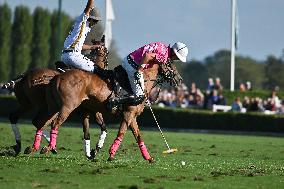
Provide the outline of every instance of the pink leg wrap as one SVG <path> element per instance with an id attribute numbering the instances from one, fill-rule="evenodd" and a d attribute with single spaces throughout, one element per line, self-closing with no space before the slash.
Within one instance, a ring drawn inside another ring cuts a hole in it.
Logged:
<path id="1" fill-rule="evenodd" d="M 50 132 L 50 140 L 49 147 L 53 148 L 51 149 L 56 149 L 56 143 L 58 132 L 58 130 L 53 128 L 52 128 Z"/>
<path id="2" fill-rule="evenodd" d="M 110 157 L 114 157 L 114 156 L 120 145 L 122 141 L 122 138 L 121 137 L 117 137 L 114 141 L 109 150 Z"/>
<path id="3" fill-rule="evenodd" d="M 42 130 L 37 130 L 35 136 L 33 146 L 34 149 L 38 150 L 40 146 L 41 139 L 43 132 Z"/>
<path id="4" fill-rule="evenodd" d="M 151 158 L 145 145 L 143 141 L 138 141 L 138 144 L 142 155 L 145 160 L 150 160 Z"/>

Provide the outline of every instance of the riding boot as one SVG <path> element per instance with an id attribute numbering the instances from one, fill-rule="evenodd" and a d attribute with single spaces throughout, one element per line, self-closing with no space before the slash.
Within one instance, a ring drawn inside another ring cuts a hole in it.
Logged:
<path id="1" fill-rule="evenodd" d="M 113 71 L 111 70 L 106 70 L 102 68 L 98 67 L 100 66 L 94 65 L 94 69 L 93 73 L 98 75 L 99 76 L 104 80 L 110 79 L 110 81 L 113 77 Z"/>
<path id="2" fill-rule="evenodd" d="M 110 99 L 109 102 L 108 107 L 112 108 L 117 106 L 121 104 L 126 104 L 135 106 L 140 104 L 144 101 L 145 97 L 144 95 L 135 96 L 133 95 L 126 95 L 128 96 L 124 96 L 116 98 Z"/>

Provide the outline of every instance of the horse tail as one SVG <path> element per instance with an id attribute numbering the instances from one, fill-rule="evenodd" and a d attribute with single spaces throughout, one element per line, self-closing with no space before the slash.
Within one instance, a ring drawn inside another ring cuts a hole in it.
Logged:
<path id="1" fill-rule="evenodd" d="M 15 84 L 24 79 L 24 78 L 26 74 L 24 73 L 17 76 L 17 77 L 8 82 L 3 84 L 2 87 L 2 89 L 14 89 Z"/>

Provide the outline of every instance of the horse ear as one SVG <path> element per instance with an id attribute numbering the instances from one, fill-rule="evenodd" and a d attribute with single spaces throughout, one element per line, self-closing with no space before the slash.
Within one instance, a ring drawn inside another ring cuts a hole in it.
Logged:
<path id="1" fill-rule="evenodd" d="M 101 39 L 101 42 L 104 43 L 105 43 L 105 35 L 103 35 Z"/>

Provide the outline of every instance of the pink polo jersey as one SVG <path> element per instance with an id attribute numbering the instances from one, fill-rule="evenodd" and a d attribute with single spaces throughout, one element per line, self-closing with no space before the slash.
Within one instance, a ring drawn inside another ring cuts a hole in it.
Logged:
<path id="1" fill-rule="evenodd" d="M 155 53 L 156 55 L 156 60 L 158 60 L 154 62 L 150 62 L 142 67 L 144 67 L 144 69 L 150 68 L 156 63 L 166 63 L 169 56 L 169 46 L 160 42 L 156 42 L 149 44 L 142 47 L 138 49 L 131 53 L 130 54 L 131 57 L 137 65 L 141 64 L 141 61 L 145 53 Z"/>

